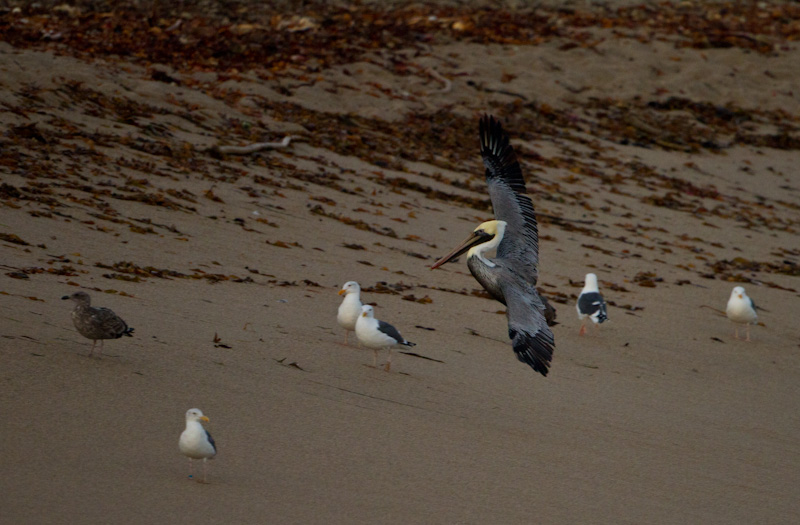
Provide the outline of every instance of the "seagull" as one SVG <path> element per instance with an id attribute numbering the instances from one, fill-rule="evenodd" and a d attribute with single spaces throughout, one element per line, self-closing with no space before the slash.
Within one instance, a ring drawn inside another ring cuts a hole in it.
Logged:
<path id="1" fill-rule="evenodd" d="M 578 298 L 576 306 L 578 314 L 578 318 L 582 321 L 579 335 L 584 335 L 586 331 L 586 318 L 591 319 L 594 324 L 602 323 L 608 319 L 606 303 L 598 290 L 597 276 L 593 273 L 588 273 L 585 277 L 585 285 Z"/>
<path id="2" fill-rule="evenodd" d="M 207 467 L 207 459 L 213 459 L 217 452 L 215 441 L 202 424 L 201 421 L 209 422 L 209 418 L 203 415 L 202 411 L 193 407 L 186 412 L 186 427 L 180 436 L 179 443 L 179 448 L 182 454 L 186 455 L 189 459 L 189 479 L 193 477 L 192 473 L 193 459 L 203 459 L 203 478 L 202 483 L 206 483 Z"/>
<path id="3" fill-rule="evenodd" d="M 132 337 L 133 328 L 128 327 L 126 323 L 110 309 L 102 307 L 92 307 L 90 296 L 85 292 L 80 291 L 72 294 L 63 296 L 62 300 L 70 299 L 77 304 L 72 312 L 72 319 L 75 327 L 79 333 L 94 342 L 88 357 L 92 357 L 97 340 L 101 341 L 100 353 L 102 357 L 103 349 L 103 340 L 108 339 L 115 339 L 124 336 Z"/>
<path id="4" fill-rule="evenodd" d="M 745 341 L 750 342 L 750 324 L 755 324 L 757 321 L 756 307 L 751 298 L 745 292 L 745 288 L 738 286 L 733 288 L 731 295 L 727 304 L 726 313 L 728 318 L 735 323 L 735 338 L 739 339 L 738 333 L 738 324 L 745 324 L 746 324 L 746 337 Z"/>
<path id="5" fill-rule="evenodd" d="M 356 323 L 362 311 L 362 304 L 360 300 L 360 287 L 358 283 L 354 281 L 349 281 L 344 284 L 342 288 L 337 294 L 344 295 L 344 299 L 338 309 L 337 321 L 345 330 L 345 340 L 344 344 L 347 345 L 348 337 L 350 332 L 355 330 Z"/>
<path id="6" fill-rule="evenodd" d="M 373 366 L 377 366 L 377 358 L 378 350 L 388 348 L 389 354 L 387 362 L 384 369 L 388 372 L 390 368 L 392 352 L 393 346 L 400 345 L 411 347 L 415 346 L 415 344 L 404 339 L 395 327 L 383 321 L 375 319 L 373 307 L 369 305 L 363 305 L 355 327 L 356 336 L 361 344 L 374 350 L 374 359 Z"/>
<path id="7" fill-rule="evenodd" d="M 483 116 L 479 124 L 481 152 L 489 194 L 496 219 L 481 223 L 463 243 L 430 267 L 435 269 L 466 252 L 469 271 L 489 294 L 507 307 L 508 331 L 516 357 L 544 376 L 548 373 L 555 343 L 553 334 L 548 326 L 555 323 L 555 311 L 536 289 L 538 277 L 538 231 L 534 207 L 526 192 L 524 179 L 513 148 L 499 121 L 490 116 Z M 494 259 L 487 258 L 486 253 L 496 248 Z"/>

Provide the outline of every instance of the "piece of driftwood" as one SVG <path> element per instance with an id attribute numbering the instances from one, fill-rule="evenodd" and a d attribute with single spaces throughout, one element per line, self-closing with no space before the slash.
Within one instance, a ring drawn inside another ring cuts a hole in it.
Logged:
<path id="1" fill-rule="evenodd" d="M 452 82 L 440 74 L 434 69 L 429 67 L 425 70 L 431 77 L 440 82 L 445 86 L 437 92 L 441 93 L 447 93 L 451 91 L 452 87 Z"/>
<path id="2" fill-rule="evenodd" d="M 216 146 L 211 148 L 221 154 L 232 155 L 246 155 L 267 149 L 275 149 L 288 147 L 294 137 L 290 136 L 286 136 L 279 142 L 263 142 L 255 143 L 244 146 Z"/>

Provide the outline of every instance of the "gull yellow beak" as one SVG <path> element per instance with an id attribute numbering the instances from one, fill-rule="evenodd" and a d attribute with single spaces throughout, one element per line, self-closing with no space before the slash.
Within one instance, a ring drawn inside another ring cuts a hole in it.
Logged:
<path id="1" fill-rule="evenodd" d="M 208 422 L 210 421 L 209 418 L 205 416 L 201 416 L 199 419 L 203 421 Z"/>
<path id="2" fill-rule="evenodd" d="M 740 294 L 738 294 L 738 298 L 741 299 L 743 299 L 743 296 Z"/>
<path id="3" fill-rule="evenodd" d="M 346 292 L 344 291 L 346 290 L 342 289 L 338 291 L 338 295 L 342 295 Z"/>
<path id="4" fill-rule="evenodd" d="M 367 313 L 365 312 L 363 312 L 362 315 L 362 317 L 367 317 Z"/>

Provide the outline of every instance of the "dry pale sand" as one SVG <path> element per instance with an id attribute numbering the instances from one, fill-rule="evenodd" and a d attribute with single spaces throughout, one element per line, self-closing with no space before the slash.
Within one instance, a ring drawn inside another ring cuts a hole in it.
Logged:
<path id="1" fill-rule="evenodd" d="M 374 49 L 345 64 L 320 61 L 317 67 L 219 72 L 148 62 L 141 57 L 80 51 L 56 37 L 20 43 L 10 36 L 45 19 L 5 11 L 6 42 L 0 42 L 0 174 L 0 294 L 1 521 L 5 523 L 522 523 L 793 523 L 800 511 L 798 275 L 800 69 L 798 43 L 777 34 L 747 33 L 730 47 L 682 47 L 674 34 L 645 23 L 623 30 L 590 24 L 532 43 L 484 42 L 428 28 L 419 45 Z M 540 219 L 541 288 L 559 309 L 554 363 L 547 379 L 515 360 L 500 304 L 481 296 L 463 260 L 431 273 L 429 265 L 490 215 L 477 146 L 477 119 L 485 111 L 501 117 L 518 151 Z M 347 280 L 359 280 L 378 317 L 396 325 L 421 357 L 396 354 L 391 374 L 371 367 L 372 351 L 342 345 L 343 331 L 336 325 L 337 289 Z M 87 358 L 91 343 L 75 331 L 63 296 L 81 289 L 135 327 L 134 338 L 106 341 L 103 359 Z M 202 408 L 219 449 L 206 486 L 189 481 L 177 445 L 187 408 Z M 597 273 L 611 321 L 579 338 L 574 302 L 588 271 Z M 762 310 L 750 344 L 734 340 L 732 326 L 721 313 L 733 286 L 742 283 Z M 288 133 L 298 138 L 289 147 L 243 156 L 218 155 L 209 147 L 279 140 Z M 299 19 L 272 18 L 271 31 L 289 31 Z M 191 12 L 174 32 L 194 29 Z M 755 50 L 744 45 L 767 41 L 772 50 Z M 159 32 L 175 23 L 165 14 Z"/>

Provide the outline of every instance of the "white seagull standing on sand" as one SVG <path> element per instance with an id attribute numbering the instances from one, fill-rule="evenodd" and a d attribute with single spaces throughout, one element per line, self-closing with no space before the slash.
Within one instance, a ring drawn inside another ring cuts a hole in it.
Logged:
<path id="1" fill-rule="evenodd" d="M 132 337 L 133 328 L 128 327 L 126 323 L 110 309 L 102 307 L 92 307 L 90 296 L 85 292 L 80 291 L 72 294 L 63 296 L 62 300 L 70 299 L 77 304 L 72 312 L 73 323 L 78 332 L 85 337 L 92 340 L 93 344 L 89 356 L 92 357 L 97 340 L 101 340 L 100 357 L 103 352 L 103 340 L 108 339 L 115 339 L 124 336 Z"/>
<path id="2" fill-rule="evenodd" d="M 582 322 L 579 335 L 584 335 L 586 331 L 586 318 L 591 319 L 594 324 L 602 323 L 608 319 L 607 314 L 607 309 L 605 301 L 599 292 L 597 278 L 594 273 L 588 273 L 585 277 L 585 285 L 578 298 L 576 306 L 578 317 Z"/>
<path id="3" fill-rule="evenodd" d="M 362 312 L 362 304 L 360 298 L 360 287 L 358 283 L 354 281 L 349 281 L 344 284 L 342 288 L 338 293 L 340 295 L 345 295 L 344 299 L 338 309 L 337 321 L 345 330 L 345 340 L 344 344 L 347 345 L 349 332 L 355 331 L 357 321 Z"/>
<path id="4" fill-rule="evenodd" d="M 745 288 L 738 286 L 733 288 L 731 295 L 727 304 L 726 314 L 729 319 L 735 323 L 735 338 L 739 340 L 738 331 L 738 324 L 746 324 L 746 337 L 745 341 L 750 341 L 750 324 L 757 323 L 757 317 L 756 308 L 751 298 L 745 293 Z"/>
<path id="5" fill-rule="evenodd" d="M 192 468 L 194 459 L 203 459 L 203 478 L 202 483 L 206 483 L 207 467 L 207 459 L 213 459 L 217 452 L 215 441 L 203 426 L 201 421 L 209 422 L 209 418 L 203 415 L 201 410 L 194 408 L 186 411 L 186 428 L 182 433 L 179 440 L 179 447 L 181 452 L 189 458 L 189 478 L 192 478 Z"/>
<path id="6" fill-rule="evenodd" d="M 374 350 L 374 359 L 373 366 L 377 366 L 377 358 L 378 350 L 388 348 L 389 354 L 387 362 L 384 369 L 388 372 L 390 368 L 392 352 L 393 347 L 397 345 L 411 346 L 415 346 L 415 344 L 404 339 L 395 327 L 383 321 L 378 320 L 374 318 L 374 314 L 373 307 L 369 305 L 364 305 L 356 323 L 355 330 L 358 340 L 365 346 Z"/>

